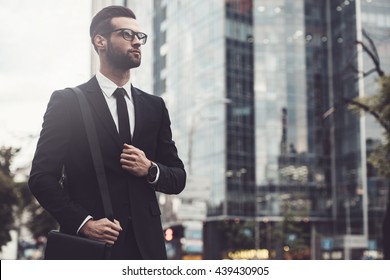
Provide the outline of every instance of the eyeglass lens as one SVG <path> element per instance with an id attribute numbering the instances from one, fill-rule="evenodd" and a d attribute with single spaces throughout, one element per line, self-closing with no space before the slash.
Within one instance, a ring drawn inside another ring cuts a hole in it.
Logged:
<path id="1" fill-rule="evenodd" d="M 124 39 L 131 41 L 134 40 L 135 35 L 140 41 L 141 44 L 145 44 L 146 43 L 147 35 L 141 32 L 135 32 L 131 30 L 123 30 L 122 32 Z"/>

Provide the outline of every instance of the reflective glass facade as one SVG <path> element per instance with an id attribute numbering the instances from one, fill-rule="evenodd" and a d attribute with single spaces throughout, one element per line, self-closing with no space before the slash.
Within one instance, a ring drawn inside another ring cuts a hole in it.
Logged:
<path id="1" fill-rule="evenodd" d="M 152 33 L 149 42 L 153 50 L 152 91 L 165 99 L 170 113 L 174 137 L 190 179 L 187 188 L 197 188 L 196 177 L 209 182 L 211 187 L 207 202 L 207 217 L 204 230 L 205 258 L 225 258 L 231 250 L 258 248 L 269 250 L 269 258 L 284 258 L 276 252 L 283 243 L 288 244 L 288 239 L 298 236 L 309 251 L 299 257 L 324 258 L 360 258 L 365 247 L 380 249 L 380 228 L 386 201 L 386 184 L 365 161 L 369 153 L 381 139 L 381 130 L 370 117 L 361 118 L 350 111 L 343 100 L 365 94 L 373 94 L 378 88 L 373 74 L 359 80 L 359 70 L 367 72 L 373 67 L 369 57 L 359 49 L 356 40 L 364 40 L 362 29 L 366 30 L 375 42 L 385 71 L 390 68 L 390 56 L 388 36 L 390 28 L 389 15 L 390 4 L 385 0 L 323 0 L 193 0 L 154 0 L 151 15 Z M 337 241 L 338 236 L 354 235 L 362 237 L 359 244 L 354 244 L 355 253 L 345 251 L 345 243 Z M 297 229 L 284 232 L 283 238 L 276 239 L 280 228 L 292 216 Z M 229 231 L 234 232 L 237 227 L 244 229 L 240 245 L 225 235 Z"/>
<path id="2" fill-rule="evenodd" d="M 283 199 L 291 200 L 296 196 L 300 198 L 295 203 L 305 205 L 305 213 L 300 214 L 301 218 L 320 217 L 328 217 L 330 212 L 330 184 L 326 181 L 330 178 L 329 161 L 329 125 L 323 118 L 323 113 L 330 107 L 327 95 L 327 45 L 323 38 L 327 34 L 323 15 L 324 11 L 317 1 L 255 1 L 255 60 L 256 158 L 256 179 L 260 195 L 259 210 L 261 215 L 278 217 L 283 215 Z"/>
<path id="3" fill-rule="evenodd" d="M 337 215 L 336 232 L 340 234 L 364 234 L 363 219 L 363 195 L 365 191 L 363 185 L 363 181 L 366 177 L 362 170 L 361 135 L 364 131 L 361 130 L 360 119 L 357 115 L 350 111 L 344 103 L 343 98 L 353 99 L 359 96 L 359 86 L 358 77 L 356 72 L 358 68 L 358 59 L 356 42 L 357 38 L 356 3 L 352 2 L 348 5 L 343 5 L 342 10 L 339 1 L 331 1 L 330 9 L 331 15 L 331 28 L 332 56 L 333 95 L 335 110 L 331 117 L 334 127 L 334 139 L 335 161 L 334 166 L 336 206 Z"/>
<path id="4" fill-rule="evenodd" d="M 380 61 L 382 69 L 386 74 L 390 74 L 390 42 L 389 38 L 390 30 L 390 2 L 385 0 L 367 1 L 360 0 L 361 10 L 360 17 L 362 28 L 373 41 L 375 45 Z M 377 175 L 375 171 L 369 163 L 367 166 L 367 183 L 368 205 L 368 228 L 369 242 L 368 250 L 375 251 L 381 248 L 383 216 L 385 212 L 389 189 L 389 183 Z M 365 130 L 365 139 L 367 158 L 374 147 L 382 141 L 383 131 L 372 117 L 366 115 L 364 128 Z M 377 75 L 374 73 L 365 77 L 363 86 L 364 94 L 369 95 L 376 93 L 379 89 L 377 81 Z M 363 71 L 368 74 L 374 66 L 370 57 L 364 52 L 362 56 L 363 66 Z M 368 39 L 363 36 L 362 41 L 368 44 Z"/>
<path id="5" fill-rule="evenodd" d="M 226 86 L 226 96 L 231 102 L 227 110 L 226 129 L 227 144 L 226 157 L 226 174 L 227 180 L 226 185 L 227 215 L 238 217 L 254 217 L 255 208 L 254 200 L 255 190 L 255 139 L 254 135 L 255 127 L 254 119 L 255 114 L 254 105 L 254 70 L 253 11 L 252 0 L 248 1 L 225 1 L 225 42 L 226 64 L 225 74 Z"/>
<path id="6" fill-rule="evenodd" d="M 318 240 L 316 233 L 329 234 L 332 230 L 332 202 L 330 129 L 332 124 L 323 114 L 330 108 L 329 88 L 326 1 L 266 1 L 254 0 L 255 81 L 256 149 L 257 212 L 260 224 L 260 247 L 278 251 L 275 243 L 279 225 L 284 224 L 293 215 L 298 232 L 285 230 L 285 236 L 298 236 L 311 252 L 305 252 L 303 258 L 309 257 L 318 258 L 319 252 L 313 248 Z M 279 242 L 287 244 L 284 238 Z"/>
<path id="7" fill-rule="evenodd" d="M 226 162 L 226 135 L 225 130 L 226 118 L 225 107 L 228 106 L 225 89 L 225 60 L 224 11 L 223 2 L 219 1 L 154 1 L 154 10 L 153 23 L 156 36 L 153 41 L 154 53 L 154 93 L 162 96 L 166 102 L 170 112 L 173 125 L 173 132 L 181 157 L 185 162 L 189 178 L 207 178 L 211 184 L 210 197 L 208 202 L 209 210 L 209 215 L 221 215 L 225 214 L 226 188 L 225 168 Z"/>

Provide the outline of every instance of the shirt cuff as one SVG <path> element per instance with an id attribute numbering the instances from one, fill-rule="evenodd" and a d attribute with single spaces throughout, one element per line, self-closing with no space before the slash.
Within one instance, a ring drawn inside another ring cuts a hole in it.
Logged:
<path id="1" fill-rule="evenodd" d="M 93 219 L 93 217 L 89 215 L 85 218 L 85 219 L 80 226 L 77 231 L 77 235 L 79 235 L 79 233 L 80 229 L 84 226 L 86 222 L 92 219 Z"/>

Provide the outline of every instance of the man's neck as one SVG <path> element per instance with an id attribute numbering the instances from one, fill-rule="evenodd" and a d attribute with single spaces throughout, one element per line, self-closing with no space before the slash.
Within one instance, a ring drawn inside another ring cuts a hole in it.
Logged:
<path id="1" fill-rule="evenodd" d="M 130 70 L 126 70 L 112 69 L 108 69 L 105 67 L 101 67 L 100 70 L 101 73 L 113 82 L 119 87 L 121 87 L 127 83 L 129 81 L 130 77 Z"/>

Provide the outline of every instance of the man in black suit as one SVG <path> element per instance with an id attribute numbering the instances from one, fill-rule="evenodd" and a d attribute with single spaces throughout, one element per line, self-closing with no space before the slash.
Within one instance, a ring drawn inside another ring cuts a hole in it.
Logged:
<path id="1" fill-rule="evenodd" d="M 148 94 L 132 86 L 130 82 L 130 69 L 139 66 L 141 61 L 141 45 L 146 43 L 147 35 L 141 32 L 134 13 L 129 8 L 118 6 L 111 6 L 105 8 L 95 15 L 91 23 L 90 30 L 91 40 L 100 60 L 100 71 L 88 82 L 79 86 L 85 95 L 91 109 L 99 140 L 115 218 L 113 222 L 105 217 L 87 138 L 77 98 L 70 90 L 60 90 L 53 93 L 48 105 L 32 166 L 29 182 L 29 187 L 42 206 L 56 218 L 63 232 L 81 235 L 113 245 L 112 259 L 167 259 L 158 203 L 155 192 L 159 191 L 168 194 L 178 194 L 184 189 L 186 176 L 183 164 L 178 155 L 171 133 L 169 116 L 163 100 L 159 97 Z M 123 136 L 123 119 L 118 112 L 125 107 L 128 115 L 125 119 L 127 123 L 127 138 Z M 63 188 L 59 182 L 64 169 L 66 174 L 66 179 Z M 126 101 L 119 106 L 118 90 Z"/>

